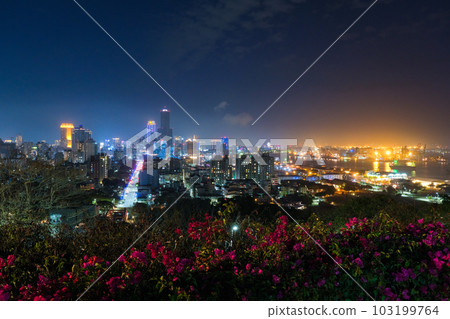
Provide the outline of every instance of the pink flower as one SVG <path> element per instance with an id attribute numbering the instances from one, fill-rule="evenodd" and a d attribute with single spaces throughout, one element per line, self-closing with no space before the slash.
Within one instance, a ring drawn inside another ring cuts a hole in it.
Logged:
<path id="1" fill-rule="evenodd" d="M 177 228 L 175 231 L 176 234 L 179 235 L 182 233 L 182 230 Z"/>
<path id="2" fill-rule="evenodd" d="M 273 277 L 273 281 L 275 284 L 279 284 L 281 280 L 280 281 L 280 277 L 279 277 L 274 274 Z"/>
<path id="3" fill-rule="evenodd" d="M 421 286 L 420 291 L 421 293 L 425 295 L 429 293 L 428 292 L 427 286 Z"/>
<path id="4" fill-rule="evenodd" d="M 284 215 L 279 218 L 279 219 L 282 224 L 287 224 L 288 222 L 288 217 Z"/>
<path id="5" fill-rule="evenodd" d="M 10 297 L 10 293 L 5 291 L 3 292 L 4 291 L 0 291 L 0 301 L 8 301 Z"/>
<path id="6" fill-rule="evenodd" d="M 8 284 L 2 287 L 0 284 L 0 301 L 8 301 L 10 299 L 10 295 L 9 290 L 10 292 L 12 288 L 11 285 Z"/>
<path id="7" fill-rule="evenodd" d="M 384 295 L 392 299 L 395 299 L 397 295 L 392 292 L 391 288 L 385 288 L 384 293 Z"/>
<path id="8" fill-rule="evenodd" d="M 106 283 L 109 287 L 110 292 L 113 293 L 117 291 L 119 289 L 123 289 L 125 285 L 124 285 L 123 281 L 120 277 L 116 276 L 117 277 L 111 277 L 109 281 Z"/>
<path id="9" fill-rule="evenodd" d="M 223 250 L 221 250 L 217 248 L 214 250 L 215 255 L 218 256 L 222 256 L 223 254 Z"/>
<path id="10" fill-rule="evenodd" d="M 127 258 L 123 255 L 121 255 L 118 260 L 119 261 L 125 263 L 126 259 Z"/>
<path id="11" fill-rule="evenodd" d="M 135 271 L 133 274 L 131 281 L 131 284 L 138 284 L 142 279 L 142 273 L 139 271 Z"/>
<path id="12" fill-rule="evenodd" d="M 13 255 L 9 255 L 7 258 L 7 263 L 9 266 L 13 265 L 14 261 L 15 263 L 16 257 Z"/>
<path id="13" fill-rule="evenodd" d="M 236 257 L 235 251 L 232 251 L 228 253 L 229 258 L 232 260 L 234 260 Z"/>
<path id="14" fill-rule="evenodd" d="M 246 266 L 246 270 L 249 271 L 251 270 L 251 264 L 247 264 Z"/>
<path id="15" fill-rule="evenodd" d="M 326 281 L 327 280 L 323 279 L 319 281 L 317 285 L 319 287 L 323 286 L 326 282 Z"/>
<path id="16" fill-rule="evenodd" d="M 424 221 L 423 217 L 422 219 L 419 219 L 418 222 L 420 224 L 422 224 Z"/>
<path id="17" fill-rule="evenodd" d="M 36 301 L 46 301 L 46 298 L 42 296 L 35 296 L 33 300 Z"/>
<path id="18" fill-rule="evenodd" d="M 406 289 L 402 291 L 402 295 L 405 300 L 409 300 L 410 298 L 410 296 L 408 294 L 408 290 Z"/>
<path id="19" fill-rule="evenodd" d="M 358 259 L 357 257 L 354 261 L 358 266 L 359 268 L 363 268 L 364 266 L 364 264 L 362 260 L 358 257 Z"/>
<path id="20" fill-rule="evenodd" d="M 144 252 L 140 252 L 136 250 L 132 252 L 131 257 L 132 258 L 136 259 L 137 261 L 142 263 L 147 264 L 146 256 Z"/>

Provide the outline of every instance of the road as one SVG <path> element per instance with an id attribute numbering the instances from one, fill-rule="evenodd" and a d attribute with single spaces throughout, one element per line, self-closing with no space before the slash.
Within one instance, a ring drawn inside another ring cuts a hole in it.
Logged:
<path id="1" fill-rule="evenodd" d="M 139 177 L 139 173 L 142 171 L 144 162 L 143 161 L 139 161 L 136 166 L 135 170 L 131 176 L 129 181 L 123 192 L 122 197 L 117 206 L 117 207 L 124 208 L 129 208 L 134 206 L 134 205 L 137 201 L 137 197 Z"/>

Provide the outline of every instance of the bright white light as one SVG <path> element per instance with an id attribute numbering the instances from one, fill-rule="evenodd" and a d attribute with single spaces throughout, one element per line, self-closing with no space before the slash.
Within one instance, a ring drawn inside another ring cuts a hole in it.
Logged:
<path id="1" fill-rule="evenodd" d="M 240 228 L 236 225 L 234 225 L 232 228 L 233 231 L 236 231 Z"/>

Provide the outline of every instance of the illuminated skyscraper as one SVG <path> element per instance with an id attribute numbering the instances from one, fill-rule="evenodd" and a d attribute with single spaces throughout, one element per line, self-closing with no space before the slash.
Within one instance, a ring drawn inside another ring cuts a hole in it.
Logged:
<path id="1" fill-rule="evenodd" d="M 222 141 L 223 153 L 224 156 L 228 156 L 229 154 L 229 141 L 228 137 L 222 137 Z"/>
<path id="2" fill-rule="evenodd" d="M 161 117 L 161 129 L 170 129 L 170 111 L 165 107 L 160 111 Z"/>
<path id="3" fill-rule="evenodd" d="M 114 138 L 112 139 L 113 143 L 114 149 L 117 150 L 122 148 L 122 140 L 121 142 L 120 138 Z"/>
<path id="4" fill-rule="evenodd" d="M 108 178 L 108 172 L 110 164 L 110 158 L 105 154 L 100 154 L 98 155 L 92 155 L 89 160 L 90 164 L 90 174 L 92 178 L 101 182 L 106 178 Z"/>
<path id="5" fill-rule="evenodd" d="M 147 141 L 150 142 L 150 136 L 157 131 L 156 124 L 156 122 L 154 121 L 148 121 L 147 126 Z"/>
<path id="6" fill-rule="evenodd" d="M 161 123 L 160 127 L 158 131 L 162 134 L 162 137 L 173 137 L 173 133 L 171 128 L 170 127 L 170 111 L 165 107 L 160 111 L 161 119 Z M 170 139 L 167 143 L 167 147 L 172 147 L 173 143 L 172 139 Z"/>
<path id="7" fill-rule="evenodd" d="M 62 123 L 60 127 L 61 131 L 61 146 L 66 149 L 71 148 L 72 148 L 72 134 L 74 129 L 74 125 L 70 123 Z"/>

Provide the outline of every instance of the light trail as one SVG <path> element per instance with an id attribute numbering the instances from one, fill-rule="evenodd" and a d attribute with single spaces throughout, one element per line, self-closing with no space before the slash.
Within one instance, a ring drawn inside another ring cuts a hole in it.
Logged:
<path id="1" fill-rule="evenodd" d="M 132 174 L 128 183 L 124 190 L 120 201 L 117 207 L 124 208 L 126 208 L 133 207 L 137 200 L 137 195 L 138 189 L 137 185 L 139 181 L 139 175 L 142 170 L 144 165 L 144 161 L 142 160 L 137 163 L 137 164 L 135 169 Z"/>

